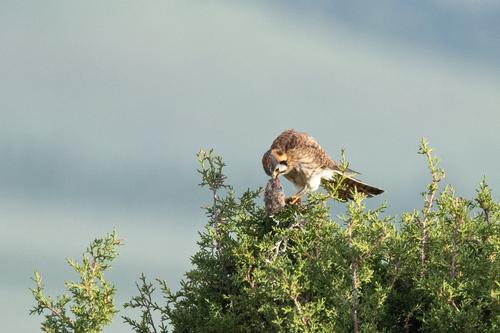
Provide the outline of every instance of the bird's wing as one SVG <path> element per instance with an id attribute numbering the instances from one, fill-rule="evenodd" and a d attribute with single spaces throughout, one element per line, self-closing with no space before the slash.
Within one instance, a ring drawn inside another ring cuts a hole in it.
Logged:
<path id="1" fill-rule="evenodd" d="M 303 133 L 298 132 L 292 129 L 289 129 L 284 131 L 276 137 L 271 146 L 271 150 L 276 149 L 281 151 L 286 152 L 297 147 L 303 139 Z"/>
<path id="2" fill-rule="evenodd" d="M 334 160 L 330 158 L 320 145 L 316 139 L 306 133 L 297 131 L 290 129 L 281 133 L 273 142 L 271 146 L 271 150 L 275 149 L 286 154 L 287 154 L 289 164 L 294 164 L 294 161 L 301 160 L 307 160 L 308 162 L 312 162 L 321 168 L 326 168 L 338 171 L 341 171 Z"/>

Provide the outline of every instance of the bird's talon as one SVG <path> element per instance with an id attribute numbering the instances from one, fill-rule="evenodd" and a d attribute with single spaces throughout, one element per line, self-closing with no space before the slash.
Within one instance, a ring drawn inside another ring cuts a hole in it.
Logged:
<path id="1" fill-rule="evenodd" d="M 290 197 L 286 199 L 286 203 L 289 204 L 293 205 L 300 204 L 301 202 L 301 197 L 297 196 L 292 196 L 294 197 Z"/>

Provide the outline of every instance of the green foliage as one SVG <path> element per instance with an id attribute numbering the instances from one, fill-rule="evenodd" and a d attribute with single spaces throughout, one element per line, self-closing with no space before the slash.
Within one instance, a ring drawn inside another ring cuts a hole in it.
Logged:
<path id="1" fill-rule="evenodd" d="M 140 295 L 132 297 L 131 301 L 124 304 L 124 308 L 139 309 L 142 313 L 140 320 L 135 320 L 125 316 L 123 316 L 124 321 L 131 326 L 135 332 L 143 333 L 156 332 L 164 333 L 168 332 L 167 323 L 170 313 L 169 308 L 160 306 L 154 299 L 154 295 L 155 289 L 152 283 L 146 281 L 145 275 L 141 274 L 140 279 L 140 283 L 135 283 Z M 157 280 L 164 295 L 170 295 L 171 293 L 165 281 Z M 159 323 L 155 322 L 154 313 L 160 313 Z"/>
<path id="2" fill-rule="evenodd" d="M 45 295 L 40 274 L 36 271 L 34 276 L 35 288 L 31 290 L 36 302 L 29 314 L 45 315 L 45 319 L 41 325 L 42 331 L 53 333 L 94 333 L 101 332 L 104 326 L 110 323 L 116 311 L 113 300 L 116 291 L 114 286 L 105 280 L 104 272 L 111 268 L 111 263 L 117 255 L 117 246 L 122 243 L 114 232 L 102 238 L 94 240 L 83 254 L 82 263 L 67 259 L 68 264 L 80 275 L 80 282 L 66 281 L 65 285 L 69 293 L 59 296 L 55 299 Z"/>
<path id="3" fill-rule="evenodd" d="M 275 216 L 269 217 L 257 202 L 260 192 L 248 190 L 238 199 L 232 187 L 225 183 L 222 160 L 211 151 L 198 153 L 202 183 L 211 191 L 213 202 L 206 210 L 209 221 L 198 244 L 199 250 L 192 259 L 194 269 L 187 273 L 180 290 L 172 294 L 163 280 L 160 284 L 166 302 L 164 306 L 142 307 L 142 318 L 152 310 L 157 311 L 174 332 L 432 332 L 493 332 L 499 329 L 499 293 L 497 277 L 499 273 L 499 205 L 493 198 L 484 180 L 480 185 L 477 197 L 472 201 L 456 197 L 451 186 L 439 193 L 439 184 L 444 174 L 426 141 L 422 140 L 419 151 L 427 159 L 431 180 L 423 197 L 423 208 L 403 215 L 397 225 L 392 217 L 382 217 L 385 205 L 371 211 L 365 207 L 362 196 L 355 192 L 354 200 L 348 203 L 346 214 L 335 221 L 330 218 L 328 199 L 338 199 L 340 191 L 344 191 L 341 177 L 335 185 L 326 184 L 326 193 L 312 193 L 303 206 L 288 206 Z M 136 305 L 141 302 L 147 283 L 143 277 Z M 140 330 L 136 324 L 136 332 L 154 332 L 146 325 Z M 348 163 L 342 158 L 342 167 L 348 171 Z"/>
<path id="4" fill-rule="evenodd" d="M 444 176 L 444 172 L 437 167 L 437 159 L 433 156 L 425 141 L 422 141 L 420 152 L 426 156 L 431 174 L 431 182 L 424 196 L 424 206 L 423 211 L 404 214 L 401 221 L 401 230 L 397 235 L 398 249 L 394 249 L 400 269 L 399 276 L 388 300 L 389 312 L 385 314 L 388 322 L 392 323 L 390 328 L 394 331 L 481 332 L 496 332 L 500 326 L 499 288 L 498 281 L 500 265 L 496 254 L 500 251 L 499 222 L 499 204 L 492 199 L 491 192 L 484 180 L 480 185 L 477 196 L 473 201 L 456 196 L 452 187 L 448 185 L 438 197 L 438 183 Z"/>
<path id="5" fill-rule="evenodd" d="M 211 151 L 201 151 L 197 156 L 200 165 L 201 185 L 209 189 L 212 201 L 205 209 L 208 222 L 198 241 L 199 250 L 191 259 L 193 269 L 187 272 L 179 290 L 173 292 L 162 279 L 151 283 L 142 274 L 137 285 L 138 294 L 123 306 L 137 311 L 137 318 L 122 317 L 136 333 L 195 332 L 494 332 L 500 331 L 500 308 L 499 295 L 500 205 L 493 197 L 490 189 L 483 179 L 474 199 L 456 197 L 453 187 L 438 188 L 445 175 L 426 141 L 422 140 L 419 151 L 426 158 L 431 177 L 420 208 L 396 218 L 384 216 L 385 203 L 373 211 L 366 208 L 362 194 L 353 193 L 354 200 L 346 203 L 346 213 L 334 219 L 330 216 L 330 200 L 336 200 L 346 191 L 341 176 L 335 184 L 325 184 L 325 192 L 310 193 L 303 205 L 289 205 L 273 216 L 268 217 L 260 202 L 261 190 L 247 190 L 240 196 L 227 184 L 222 159 Z M 72 294 L 53 301 L 43 295 L 39 274 L 35 276 L 37 287 L 32 291 L 38 304 L 31 312 L 49 312 L 42 326 L 46 332 L 98 332 L 115 312 L 113 306 L 103 313 L 102 293 L 83 297 L 88 276 L 89 260 L 84 259 L 83 265 L 70 264 L 82 275 L 82 284 L 66 283 Z M 348 171 L 348 164 L 343 157 L 341 167 Z M 69 302 L 73 317 L 69 317 L 67 307 Z"/>

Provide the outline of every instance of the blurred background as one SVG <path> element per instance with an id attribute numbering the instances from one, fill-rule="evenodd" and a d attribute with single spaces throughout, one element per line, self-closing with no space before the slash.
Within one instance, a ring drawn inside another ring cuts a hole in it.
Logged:
<path id="1" fill-rule="evenodd" d="M 444 182 L 454 184 L 459 195 L 471 198 L 484 175 L 498 197 L 500 149 L 500 2 L 492 0 L 352 1 L 174 1 L 152 2 L 122 1 L 0 1 L 0 311 L 5 332 L 35 332 L 42 318 L 27 316 L 33 301 L 29 290 L 34 269 L 41 271 L 49 294 L 61 293 L 64 280 L 77 278 L 66 265 L 65 257 L 77 258 L 91 240 L 115 229 L 126 241 L 109 277 L 118 285 L 117 308 L 135 294 L 134 284 L 140 272 L 164 279 L 176 290 L 195 250 L 198 233 L 207 221 L 200 207 L 211 201 L 208 192 L 198 187 L 195 154 L 201 148 L 214 148 L 228 164 L 227 173 L 238 193 L 264 185 L 267 180 L 261 168 L 261 155 L 283 129 L 294 128 L 311 133 L 335 159 L 344 147 L 352 168 L 362 173 L 362 179 L 387 191 L 368 203 L 373 206 L 388 200 L 388 214 L 397 215 L 422 205 L 420 195 L 429 179 L 424 158 L 416 153 L 420 137 L 428 137 L 448 174 Z M 128 332 L 119 316 L 105 332 Z"/>

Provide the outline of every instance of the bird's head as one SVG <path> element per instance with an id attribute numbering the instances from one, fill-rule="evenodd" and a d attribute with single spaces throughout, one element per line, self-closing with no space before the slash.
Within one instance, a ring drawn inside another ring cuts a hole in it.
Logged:
<path id="1" fill-rule="evenodd" d="M 274 149 L 273 150 L 269 150 L 263 155 L 262 162 L 263 168 L 267 175 L 275 179 L 281 174 L 285 174 L 288 172 L 287 155 L 278 150 Z"/>

